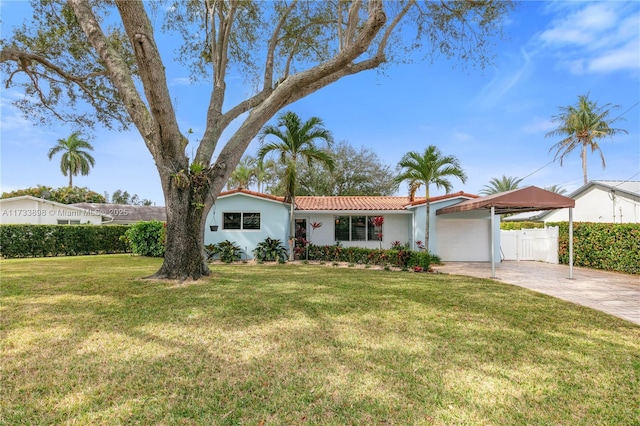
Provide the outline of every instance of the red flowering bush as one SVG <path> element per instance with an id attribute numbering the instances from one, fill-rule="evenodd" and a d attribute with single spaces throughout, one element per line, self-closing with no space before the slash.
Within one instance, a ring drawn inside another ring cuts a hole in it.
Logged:
<path id="1" fill-rule="evenodd" d="M 379 228 L 382 227 L 382 226 L 384 222 L 384 217 L 382 216 L 376 216 L 372 218 L 371 221 L 374 226 Z"/>

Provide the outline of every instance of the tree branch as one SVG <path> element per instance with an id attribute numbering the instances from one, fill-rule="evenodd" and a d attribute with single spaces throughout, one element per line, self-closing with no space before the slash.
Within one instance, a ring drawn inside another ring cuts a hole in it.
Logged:
<path id="1" fill-rule="evenodd" d="M 276 49 L 280 31 L 292 10 L 294 9 L 298 2 L 298 0 L 294 0 L 283 14 L 277 24 L 268 43 L 267 58 L 265 65 L 265 70 L 263 82 L 263 88 L 268 86 L 273 88 L 273 73 L 275 49 Z"/>
<path id="2" fill-rule="evenodd" d="M 186 145 L 186 138 L 180 133 L 166 79 L 165 68 L 155 42 L 153 29 L 148 18 L 142 2 L 131 0 L 116 0 L 116 5 L 120 13 L 125 30 L 132 44 L 145 94 L 150 106 L 150 112 L 154 120 L 150 122 L 145 120 L 145 127 L 153 125 L 153 131 L 157 136 L 148 141 L 156 147 L 154 158 L 159 163 L 165 158 L 172 158 L 181 163 L 187 160 L 184 149 Z M 145 128 L 148 132 L 151 128 Z"/>
<path id="3" fill-rule="evenodd" d="M 29 67 L 32 66 L 32 62 L 37 62 L 61 77 L 65 80 L 68 80 L 77 84 L 86 92 L 87 88 L 81 84 L 92 78 L 99 76 L 107 76 L 107 72 L 95 72 L 80 76 L 68 73 L 42 56 L 35 54 L 12 48 L 8 48 L 0 50 L 0 63 L 6 62 L 12 60 L 16 62 L 22 71 L 27 72 Z"/>
<path id="4" fill-rule="evenodd" d="M 97 109 L 97 104 L 96 97 L 93 91 L 85 85 L 85 82 L 93 78 L 101 76 L 107 76 L 106 71 L 89 73 L 85 75 L 77 75 L 67 72 L 47 59 L 40 55 L 27 52 L 13 48 L 7 48 L 0 51 L 0 63 L 14 61 L 18 68 L 10 74 L 5 84 L 5 88 L 9 88 L 13 81 L 13 77 L 18 73 L 22 72 L 26 74 L 31 81 L 34 89 L 38 96 L 43 107 L 49 111 L 58 119 L 62 121 L 67 121 L 64 117 L 59 114 L 51 105 L 45 94 L 42 91 L 39 83 L 41 78 L 53 82 L 63 84 L 70 82 L 76 85 L 87 97 L 92 105 Z M 34 63 L 42 66 L 47 70 L 58 76 L 62 80 L 57 80 L 52 76 L 35 71 Z"/>
<path id="5" fill-rule="evenodd" d="M 359 14 L 360 8 L 362 3 L 361 0 L 356 0 L 352 5 L 349 10 L 348 15 L 347 27 L 344 36 L 344 40 L 341 47 L 345 48 L 349 47 L 351 44 L 355 42 L 355 34 L 359 21 Z"/>
<path id="6" fill-rule="evenodd" d="M 88 0 L 68 0 L 68 4 L 72 7 L 82 29 L 104 63 L 109 73 L 110 78 L 122 100 L 133 122 L 139 130 L 147 146 L 155 159 L 156 151 L 154 145 L 150 142 L 154 132 L 152 121 L 147 108 L 137 92 L 132 76 L 126 63 L 119 53 L 111 47 L 97 19 L 92 10 Z"/>

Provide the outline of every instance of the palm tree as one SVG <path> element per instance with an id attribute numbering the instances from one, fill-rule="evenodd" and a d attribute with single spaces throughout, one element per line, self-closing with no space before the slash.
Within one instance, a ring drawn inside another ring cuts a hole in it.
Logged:
<path id="1" fill-rule="evenodd" d="M 263 162 L 257 162 L 254 169 L 254 174 L 256 179 L 258 192 L 264 192 L 266 185 L 273 181 L 275 175 L 274 172 L 276 170 L 276 166 L 275 162 L 271 159 Z"/>
<path id="2" fill-rule="evenodd" d="M 480 193 L 480 194 L 485 195 L 490 195 L 511 190 L 518 189 L 520 184 L 523 179 L 520 179 L 516 177 L 508 177 L 504 175 L 500 178 L 492 178 L 489 184 L 484 186 Z"/>
<path id="3" fill-rule="evenodd" d="M 567 193 L 567 190 L 556 184 L 553 185 L 548 187 L 543 188 L 546 190 L 560 195 L 563 195 Z"/>
<path id="4" fill-rule="evenodd" d="M 87 141 L 80 139 L 80 133 L 74 132 L 66 139 L 58 139 L 57 144 L 49 150 L 48 155 L 50 161 L 57 152 L 63 152 L 60 163 L 61 170 L 64 176 L 69 176 L 69 188 L 73 187 L 72 176 L 76 176 L 80 173 L 85 176 L 89 174 L 90 168 L 94 166 L 95 160 L 86 150 L 93 151 L 93 146 Z"/>
<path id="5" fill-rule="evenodd" d="M 460 179 L 462 183 L 466 183 L 466 173 L 462 170 L 458 159 L 454 156 L 443 156 L 439 149 L 433 144 L 426 148 L 423 154 L 413 151 L 409 152 L 403 156 L 398 165 L 401 169 L 401 173 L 395 179 L 396 185 L 406 181 L 408 182 L 410 191 L 410 199 L 413 199 L 417 190 L 423 185 L 426 187 L 426 212 L 425 235 L 424 245 L 429 251 L 429 233 L 430 211 L 429 195 L 430 185 L 434 184 L 438 188 L 443 189 L 448 193 L 452 190 L 452 185 L 447 177 L 456 177 Z"/>
<path id="6" fill-rule="evenodd" d="M 305 160 L 309 164 L 318 161 L 333 170 L 333 159 L 327 153 L 316 146 L 314 141 L 323 140 L 330 146 L 334 142 L 331 133 L 325 128 L 322 120 L 317 117 L 312 117 L 303 123 L 296 113 L 289 111 L 279 114 L 277 126 L 269 125 L 264 128 L 260 135 L 260 139 L 263 144 L 257 154 L 258 162 L 263 164 L 265 156 L 274 151 L 278 156 L 281 163 L 285 165 L 285 172 L 283 178 L 285 185 L 285 200 L 290 203 L 290 239 L 295 237 L 295 220 L 294 215 L 297 184 L 297 177 L 296 173 L 298 161 Z M 265 143 L 266 136 L 274 136 L 278 141 Z M 293 244 L 290 243 L 289 259 L 293 261 Z"/>
<path id="7" fill-rule="evenodd" d="M 547 133 L 546 137 L 560 136 L 565 138 L 552 146 L 549 151 L 556 149 L 554 160 L 559 158 L 561 167 L 565 157 L 577 147 L 581 147 L 581 155 L 584 184 L 587 184 L 587 151 L 588 147 L 592 152 L 599 151 L 603 169 L 606 165 L 604 156 L 596 140 L 607 136 L 611 137 L 620 132 L 627 133 L 625 129 L 618 129 L 609 127 L 621 117 L 612 119 L 609 117 L 613 109 L 620 107 L 609 103 L 599 107 L 596 102 L 590 101 L 587 94 L 578 96 L 578 104 L 560 108 L 560 114 L 552 117 L 553 122 L 558 124 L 558 128 Z"/>
<path id="8" fill-rule="evenodd" d="M 242 189 L 248 189 L 255 178 L 255 158 L 248 156 L 244 156 L 241 160 L 232 173 L 228 181 L 227 186 L 229 189 L 233 189 L 237 188 Z"/>

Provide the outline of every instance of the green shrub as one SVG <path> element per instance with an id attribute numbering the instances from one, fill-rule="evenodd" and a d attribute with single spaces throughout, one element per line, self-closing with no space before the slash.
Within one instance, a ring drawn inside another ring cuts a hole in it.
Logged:
<path id="1" fill-rule="evenodd" d="M 242 253 L 242 249 L 237 245 L 229 240 L 225 240 L 217 244 L 211 244 L 204 247 L 207 253 L 208 260 L 213 260 L 217 255 L 221 261 L 225 263 L 232 263 L 233 261 L 241 259 Z"/>
<path id="2" fill-rule="evenodd" d="M 283 244 L 279 239 L 273 239 L 268 236 L 265 240 L 257 244 L 256 248 L 252 251 L 256 260 L 261 261 L 275 261 L 284 262 L 288 257 L 287 250 Z"/>
<path id="3" fill-rule="evenodd" d="M 500 230 L 513 230 L 530 229 L 545 228 L 545 224 L 542 222 L 538 222 L 525 221 L 521 222 L 500 222 Z"/>
<path id="4" fill-rule="evenodd" d="M 427 272 L 432 264 L 441 264 L 440 258 L 425 251 L 412 251 L 406 265 L 410 268 L 420 267 Z"/>
<path id="5" fill-rule="evenodd" d="M 389 258 L 393 265 L 401 268 L 403 267 L 407 267 L 411 256 L 411 251 L 403 248 L 395 250 L 389 250 L 388 252 Z"/>
<path id="6" fill-rule="evenodd" d="M 640 224 L 624 224 L 602 223 L 576 222 L 574 226 L 574 265 L 598 269 L 634 274 L 640 274 Z M 557 223 L 548 223 L 547 226 L 559 226 L 559 259 L 561 264 L 569 264 L 569 222 L 559 222 Z"/>
<path id="7" fill-rule="evenodd" d="M 91 225 L 0 225 L 0 256 L 8 258 L 56 256 L 60 255 L 79 255 L 124 253 L 131 251 L 126 242 L 120 239 L 129 227 L 120 225 L 101 226 Z"/>
<path id="8" fill-rule="evenodd" d="M 130 226 L 125 233 L 125 237 L 134 254 L 152 257 L 160 257 L 164 256 L 165 248 L 165 226 L 164 222 L 158 221 L 141 221 Z"/>
<path id="9" fill-rule="evenodd" d="M 433 264 L 437 264 L 441 263 L 439 258 L 430 254 L 425 251 L 414 251 L 406 249 L 404 245 L 396 246 L 399 248 L 390 250 L 380 249 L 374 249 L 355 247 L 344 247 L 335 245 L 329 246 L 318 246 L 311 244 L 308 246 L 309 260 L 313 260 L 325 262 L 330 262 L 339 261 L 351 264 L 376 265 L 382 266 L 389 265 L 395 266 L 401 268 L 411 268 L 415 266 L 419 266 L 426 270 Z"/>

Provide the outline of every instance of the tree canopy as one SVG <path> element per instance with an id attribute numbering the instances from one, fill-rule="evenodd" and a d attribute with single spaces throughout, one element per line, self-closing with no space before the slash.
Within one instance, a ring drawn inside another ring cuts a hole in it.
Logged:
<path id="1" fill-rule="evenodd" d="M 559 159 L 562 167 L 564 158 L 579 147 L 582 161 L 583 182 L 586 186 L 588 181 L 587 172 L 587 150 L 599 153 L 603 170 L 606 166 L 605 159 L 597 140 L 607 137 L 611 137 L 619 133 L 627 133 L 627 130 L 615 128 L 611 125 L 621 118 L 611 118 L 612 111 L 620 106 L 608 103 L 604 105 L 599 105 L 594 101 L 589 100 L 588 95 L 579 95 L 577 104 L 559 108 L 561 113 L 552 117 L 553 122 L 557 124 L 557 128 L 547 133 L 547 137 L 560 136 L 564 138 L 552 146 L 549 151 L 556 150 L 554 160 Z"/>
<path id="2" fill-rule="evenodd" d="M 136 205 L 150 206 L 153 205 L 153 201 L 146 199 L 142 199 L 136 194 L 131 195 L 125 190 L 123 191 L 119 189 L 113 192 L 110 197 L 107 192 L 104 193 L 106 202 L 115 204 Z"/>
<path id="3" fill-rule="evenodd" d="M 253 157 L 247 155 L 242 158 L 228 180 L 227 185 L 228 189 L 248 189 L 254 182 L 257 183 L 256 178 L 259 167 L 257 160 Z"/>
<path id="4" fill-rule="evenodd" d="M 519 188 L 519 185 L 523 179 L 511 176 L 502 175 L 502 178 L 492 178 L 488 184 L 483 186 L 482 191 L 481 189 L 480 194 L 485 195 L 490 195 L 517 189 Z"/>
<path id="5" fill-rule="evenodd" d="M 392 195 L 396 188 L 395 173 L 392 167 L 383 163 L 374 151 L 366 147 L 355 148 L 346 141 L 343 141 L 327 148 L 327 152 L 334 160 L 333 170 L 327 170 L 320 164 L 307 165 L 303 163 L 299 169 L 299 195 L 332 196 L 351 196 L 362 195 L 373 196 Z"/>
<path id="6" fill-rule="evenodd" d="M 60 167 L 62 174 L 69 177 L 69 188 L 73 188 L 73 176 L 80 174 L 85 176 L 89 174 L 90 170 L 95 164 L 95 160 L 88 151 L 92 151 L 94 148 L 90 143 L 80 138 L 79 132 L 74 132 L 67 138 L 62 138 L 58 139 L 56 145 L 49 150 L 48 155 L 49 161 L 57 154 L 61 152 Z"/>
<path id="7" fill-rule="evenodd" d="M 312 117 L 303 122 L 298 115 L 289 110 L 279 115 L 277 126 L 266 126 L 261 133 L 260 138 L 263 143 L 257 154 L 258 162 L 262 164 L 268 154 L 275 153 L 280 163 L 284 165 L 284 173 L 282 177 L 285 190 L 285 199 L 290 205 L 290 239 L 295 237 L 295 219 L 294 215 L 295 203 L 298 181 L 298 164 L 304 162 L 311 166 L 315 162 L 320 163 L 332 170 L 334 165 L 334 160 L 326 151 L 317 146 L 315 142 L 324 142 L 329 146 L 334 142 L 330 131 L 324 127 L 323 121 L 317 117 Z M 291 245 L 288 259 L 293 260 L 293 245 Z"/>
<path id="8" fill-rule="evenodd" d="M 422 154 L 415 151 L 408 152 L 404 155 L 398 164 L 401 173 L 396 177 L 396 182 L 399 186 L 402 182 L 407 182 L 409 187 L 409 196 L 412 201 L 416 192 L 421 186 L 425 187 L 426 202 L 425 237 L 424 245 L 429 251 L 430 217 L 430 186 L 434 185 L 438 188 L 446 190 L 447 195 L 453 188 L 450 178 L 458 178 L 462 183 L 466 182 L 467 176 L 456 157 L 451 155 L 443 155 L 441 151 L 434 145 L 429 145 Z"/>
<path id="9" fill-rule="evenodd" d="M 454 2 L 357 0 L 351 1 L 282 1 L 197 0 L 171 3 L 134 0 L 95 2 L 88 0 L 32 0 L 33 17 L 0 44 L 0 60 L 6 87 L 22 88 L 26 96 L 15 103 L 31 118 L 43 122 L 54 119 L 82 127 L 97 124 L 117 128 L 135 126 L 157 165 L 167 208 L 167 245 L 163 264 L 156 278 L 196 278 L 209 273 L 203 254 L 206 214 L 252 140 L 273 116 L 292 103 L 343 78 L 395 62 L 432 59 L 438 55 L 483 67 L 491 58 L 491 38 L 501 33 L 501 20 L 514 3 L 498 0 Z M 166 47 L 158 44 L 160 31 L 167 31 L 175 39 L 181 39 L 176 59 L 187 68 L 192 78 L 210 83 L 209 103 L 201 137 L 192 155 L 186 148 L 188 141 L 176 118 L 174 94 L 170 93 L 166 71 Z M 248 77 L 254 89 L 245 99 L 234 99 L 227 93 L 231 72 Z M 221 142 L 223 132 L 235 121 L 233 133 Z"/>
<path id="10" fill-rule="evenodd" d="M 9 198 L 28 195 L 31 196 L 57 202 L 64 204 L 87 203 L 105 203 L 106 200 L 104 196 L 85 187 L 69 187 L 53 188 L 49 186 L 39 185 L 38 186 L 29 188 L 16 190 L 8 192 L 3 192 L 0 198 Z"/>

